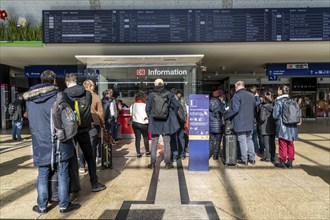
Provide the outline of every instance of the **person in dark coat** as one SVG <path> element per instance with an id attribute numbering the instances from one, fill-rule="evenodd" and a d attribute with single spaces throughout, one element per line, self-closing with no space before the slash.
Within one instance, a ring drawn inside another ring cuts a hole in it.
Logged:
<path id="1" fill-rule="evenodd" d="M 85 112 L 80 111 L 81 121 L 81 125 L 79 125 L 77 133 L 75 139 L 78 143 L 84 155 L 85 160 L 87 161 L 90 180 L 93 192 L 98 192 L 102 190 L 106 189 L 106 186 L 98 182 L 98 178 L 96 174 L 96 161 L 93 155 L 93 152 L 90 140 L 89 131 L 91 130 L 92 120 L 91 112 L 90 108 L 92 101 L 92 96 L 90 92 L 85 90 L 84 86 L 80 85 L 77 85 L 77 78 L 75 74 L 71 73 L 65 76 L 65 82 L 67 87 L 64 92 L 72 102 L 71 104 L 73 107 L 73 100 L 77 100 L 80 106 L 79 100 L 85 98 L 87 102 L 83 104 L 88 106 L 84 108 Z"/>
<path id="2" fill-rule="evenodd" d="M 298 130 L 296 124 L 292 124 L 288 125 L 283 123 L 282 116 L 282 109 L 285 101 L 289 99 L 289 86 L 280 86 L 277 91 L 279 96 L 276 98 L 275 105 L 273 112 L 273 117 L 276 121 L 276 131 L 278 138 L 279 151 L 278 149 L 279 157 L 279 161 L 275 163 L 275 166 L 282 168 L 288 167 L 292 167 L 292 163 L 294 159 L 295 151 L 294 146 L 294 142 L 298 137 Z"/>
<path id="3" fill-rule="evenodd" d="M 275 162 L 275 145 L 276 123 L 272 115 L 274 103 L 273 100 L 273 95 L 272 93 L 268 91 L 269 92 L 264 92 L 263 97 L 264 103 L 260 106 L 259 119 L 260 130 L 264 140 L 263 142 L 265 147 L 265 157 L 261 159 L 261 161 L 270 162 Z"/>
<path id="4" fill-rule="evenodd" d="M 220 98 L 223 94 L 223 90 L 217 90 L 212 93 L 212 96 L 210 100 L 209 107 L 210 114 L 209 115 L 209 128 L 210 138 L 209 149 L 210 153 L 209 156 L 211 159 L 212 155 L 214 160 L 218 160 L 218 156 L 220 148 L 220 146 L 222 138 L 222 132 L 221 128 L 223 124 L 223 116 L 226 112 L 224 104 L 220 99 Z"/>
<path id="5" fill-rule="evenodd" d="M 26 102 L 29 124 L 31 133 L 33 153 L 33 158 L 34 166 L 38 167 L 37 189 L 38 193 L 37 205 L 33 206 L 33 211 L 42 214 L 47 213 L 48 194 L 48 178 L 52 168 L 51 163 L 53 162 L 57 164 L 58 178 L 58 191 L 60 212 L 65 213 L 80 208 L 79 204 L 70 203 L 69 190 L 69 159 L 74 156 L 74 146 L 72 140 L 69 140 L 65 142 L 60 142 L 59 146 L 60 156 L 58 157 L 54 155 L 56 146 L 52 143 L 52 138 L 50 122 L 50 115 L 52 106 L 56 99 L 58 89 L 55 85 L 56 81 L 56 74 L 52 71 L 47 70 L 41 73 L 41 83 L 31 87 L 28 92 L 23 95 Z"/>
<path id="6" fill-rule="evenodd" d="M 234 129 L 237 135 L 241 153 L 241 161 L 239 161 L 240 164 L 247 165 L 249 161 L 253 166 L 255 163 L 255 154 L 254 145 L 252 139 L 252 134 L 254 126 L 254 117 L 256 102 L 253 94 L 247 91 L 246 92 L 244 81 L 239 81 L 235 83 L 235 90 L 236 92 L 231 100 L 231 104 L 229 112 L 225 114 L 225 120 L 233 120 L 234 124 Z"/>
<path id="7" fill-rule="evenodd" d="M 15 111 L 14 115 L 9 118 L 12 120 L 12 140 L 15 141 L 22 141 L 21 132 L 23 125 L 23 116 L 24 108 L 23 97 L 22 93 L 20 93 L 17 95 L 17 99 L 13 102 L 13 106 L 14 105 L 16 110 Z"/>
<path id="8" fill-rule="evenodd" d="M 156 79 L 154 82 L 155 87 L 153 91 L 149 94 L 147 98 L 146 111 L 149 118 L 149 132 L 152 133 L 151 159 L 151 163 L 147 167 L 153 169 L 155 168 L 157 148 L 158 141 L 160 135 L 162 135 L 164 144 L 164 155 L 165 169 L 170 169 L 174 167 L 171 161 L 170 135 L 176 133 L 180 127 L 177 117 L 177 113 L 179 109 L 180 105 L 179 101 L 174 97 L 174 94 L 168 91 L 164 87 L 164 83 L 162 79 Z M 154 93 L 167 93 L 167 97 L 170 104 L 168 117 L 164 120 L 158 119 L 153 118 L 152 107 L 158 103 L 154 103 Z"/>

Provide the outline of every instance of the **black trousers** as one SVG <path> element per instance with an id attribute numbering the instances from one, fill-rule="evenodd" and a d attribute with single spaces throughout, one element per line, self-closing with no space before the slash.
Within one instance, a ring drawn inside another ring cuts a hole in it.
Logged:
<path id="1" fill-rule="evenodd" d="M 90 177 L 90 181 L 92 185 L 92 186 L 98 182 L 98 178 L 96 174 L 96 162 L 95 157 L 94 157 L 92 148 L 89 133 L 89 127 L 88 129 L 80 130 L 78 132 L 75 137 L 76 141 L 78 142 L 81 149 L 84 155 L 84 157 L 88 165 L 88 169 Z"/>
<path id="2" fill-rule="evenodd" d="M 138 154 L 142 153 L 140 151 L 141 133 L 142 134 L 144 142 L 144 144 L 146 152 L 150 152 L 149 146 L 148 133 L 148 124 L 144 124 L 133 122 L 133 129 L 135 136 L 135 145 L 137 154 Z"/>

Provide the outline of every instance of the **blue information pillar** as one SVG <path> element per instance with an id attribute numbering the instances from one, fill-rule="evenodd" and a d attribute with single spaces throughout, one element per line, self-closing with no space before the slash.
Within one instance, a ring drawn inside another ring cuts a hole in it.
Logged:
<path id="1" fill-rule="evenodd" d="M 191 94 L 193 95 L 189 95 L 189 162 L 188 169 L 191 171 L 209 171 L 209 95 L 195 95 Z"/>

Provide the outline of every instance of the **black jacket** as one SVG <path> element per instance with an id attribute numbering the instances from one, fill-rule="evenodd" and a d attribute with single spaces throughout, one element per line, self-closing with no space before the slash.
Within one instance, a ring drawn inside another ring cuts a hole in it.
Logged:
<path id="1" fill-rule="evenodd" d="M 261 105 L 259 114 L 259 123 L 261 126 L 261 134 L 264 135 L 275 135 L 276 133 L 276 121 L 272 116 L 273 108 L 273 104 L 271 103 L 265 103 Z"/>
<path id="2" fill-rule="evenodd" d="M 31 87 L 29 91 L 23 94 L 23 96 L 26 101 L 26 109 L 28 114 L 29 126 L 31 134 L 32 140 L 33 156 L 34 166 L 45 166 L 51 164 L 52 150 L 56 149 L 56 144 L 53 144 L 52 141 L 50 121 L 50 114 L 52 106 L 56 99 L 56 96 L 58 92 L 58 88 L 51 84 L 47 83 L 42 83 Z M 74 146 L 72 140 L 60 143 L 60 155 L 61 161 L 69 160 L 74 154 Z M 58 157 L 54 157 L 54 161 L 58 161 Z"/>
<path id="3" fill-rule="evenodd" d="M 13 102 L 13 106 L 14 105 L 16 110 L 15 111 L 14 115 L 9 119 L 11 119 L 15 118 L 16 120 L 13 121 L 20 121 L 23 117 L 24 110 L 23 101 L 19 99 L 17 99 Z"/>
<path id="4" fill-rule="evenodd" d="M 226 111 L 225 108 L 224 104 L 221 102 L 219 98 L 212 97 L 210 100 L 209 107 L 210 114 L 209 115 L 209 132 L 212 133 L 222 133 L 221 127 L 223 123 L 223 116 Z"/>

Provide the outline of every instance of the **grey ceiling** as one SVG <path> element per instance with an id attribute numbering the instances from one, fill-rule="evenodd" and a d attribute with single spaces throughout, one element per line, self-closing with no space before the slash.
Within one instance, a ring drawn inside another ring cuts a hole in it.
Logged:
<path id="1" fill-rule="evenodd" d="M 293 63 L 330 62 L 330 41 L 322 42 L 274 42 L 252 43 L 207 43 L 163 44 L 52 44 L 41 47 L 0 47 L 0 63 L 23 69 L 27 65 L 61 65 L 78 64 L 75 55 L 165 55 L 204 54 L 202 65 L 207 67 L 205 74 L 218 72 L 219 75 L 224 76 L 230 75 L 235 72 L 238 74 L 249 74 L 254 71 L 257 74 L 265 74 L 264 67 L 266 63 Z"/>

